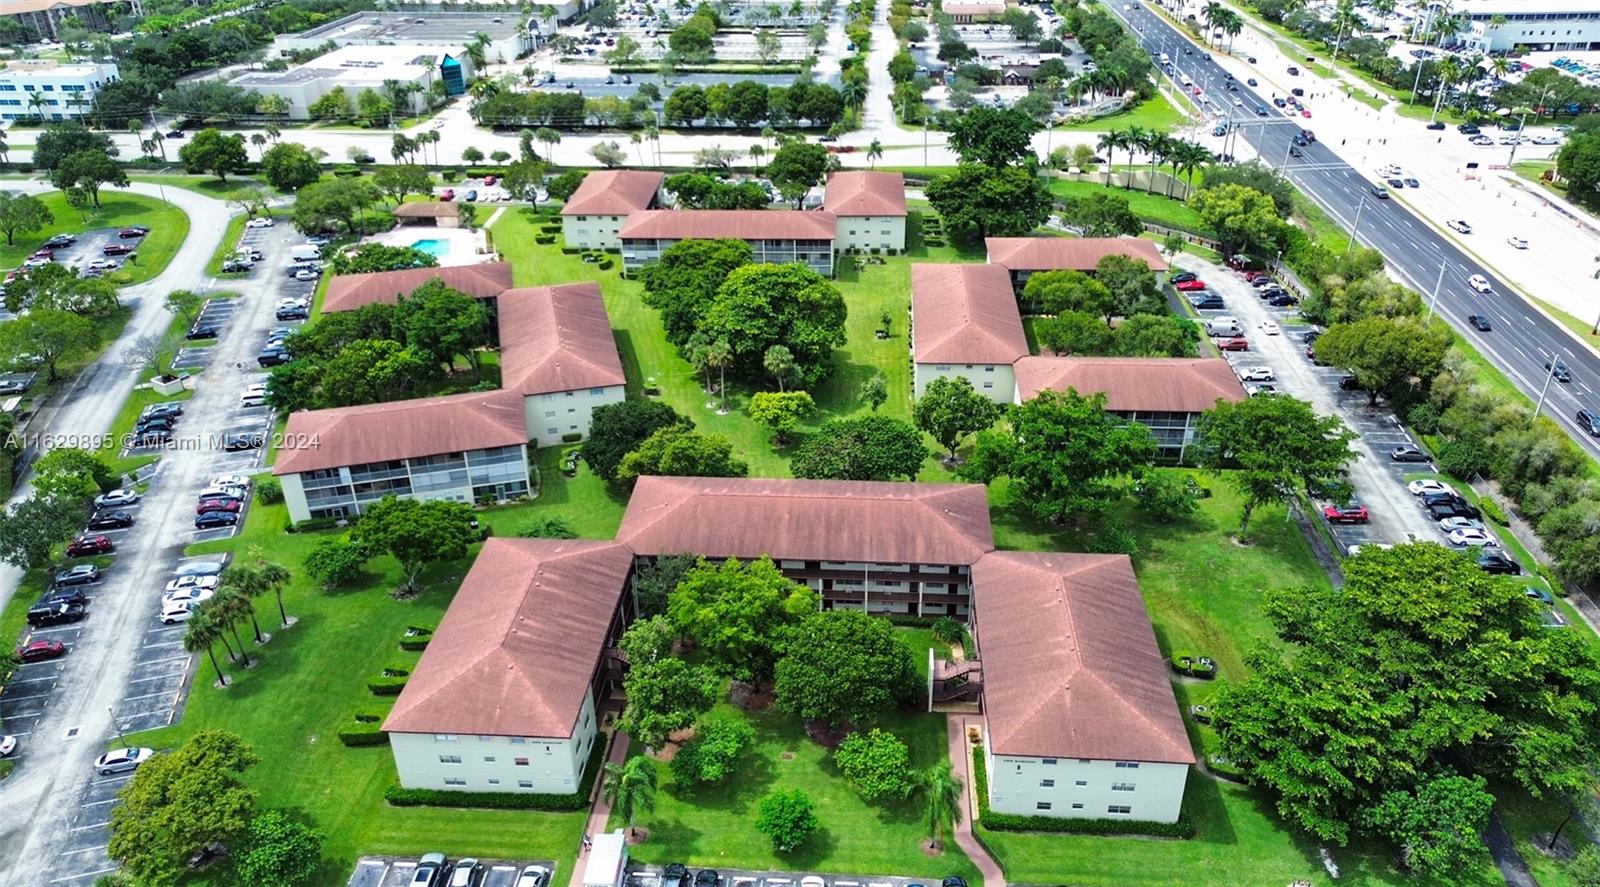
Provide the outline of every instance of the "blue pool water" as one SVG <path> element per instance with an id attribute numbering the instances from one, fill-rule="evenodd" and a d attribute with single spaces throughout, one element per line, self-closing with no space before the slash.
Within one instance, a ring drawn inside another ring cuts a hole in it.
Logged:
<path id="1" fill-rule="evenodd" d="M 450 252 L 450 245 L 448 241 L 436 239 L 422 239 L 411 243 L 412 248 L 419 250 L 437 258 L 443 257 Z"/>

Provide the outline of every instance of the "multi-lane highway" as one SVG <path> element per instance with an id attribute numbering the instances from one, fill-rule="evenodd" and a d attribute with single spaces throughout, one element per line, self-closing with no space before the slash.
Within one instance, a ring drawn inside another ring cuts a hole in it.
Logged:
<path id="1" fill-rule="evenodd" d="M 1291 139 L 1303 129 L 1316 129 L 1316 118 L 1288 117 L 1263 91 L 1236 80 L 1237 92 L 1229 92 L 1227 73 L 1208 56 L 1211 50 L 1196 45 L 1159 15 L 1139 3 L 1111 3 L 1106 6 L 1135 29 L 1137 36 L 1154 58 L 1165 52 L 1175 65 L 1170 74 L 1177 89 L 1186 76 L 1236 128 L 1233 138 L 1247 142 L 1264 161 L 1283 170 L 1292 182 L 1346 228 L 1357 227 L 1357 240 L 1382 252 L 1390 268 L 1423 296 L 1457 331 L 1536 401 L 1547 384 L 1546 364 L 1554 354 L 1571 369 L 1571 383 L 1550 382 L 1544 409 L 1591 455 L 1600 456 L 1600 443 L 1574 418 L 1578 408 L 1600 411 L 1600 356 L 1572 340 L 1569 332 L 1510 290 L 1502 280 L 1395 199 L 1377 199 L 1371 192 L 1378 179 L 1353 167 L 1339 154 L 1340 140 L 1366 139 L 1371 133 L 1319 132 L 1317 141 L 1300 149 L 1300 157 L 1290 156 Z M 1483 333 L 1466 324 L 1469 314 L 1491 317 L 1493 330 Z M 1492 293 L 1478 293 L 1467 284 L 1471 276 L 1480 275 L 1492 283 Z M 1257 106 L 1266 106 L 1266 116 L 1256 114 Z"/>

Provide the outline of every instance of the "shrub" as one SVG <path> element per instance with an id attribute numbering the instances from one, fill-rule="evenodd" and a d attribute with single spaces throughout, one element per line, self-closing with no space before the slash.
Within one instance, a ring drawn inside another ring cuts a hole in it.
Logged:
<path id="1" fill-rule="evenodd" d="M 261 504 L 269 505 L 283 503 L 284 497 L 281 482 L 271 476 L 258 481 L 255 492 L 256 501 Z"/>
<path id="2" fill-rule="evenodd" d="M 796 849 L 818 829 L 819 823 L 813 804 L 805 793 L 797 788 L 786 792 L 772 792 L 765 796 L 760 803 L 756 829 L 770 839 L 775 852 L 786 853 Z"/>
<path id="3" fill-rule="evenodd" d="M 1415 431 L 1421 434 L 1431 435 L 1438 433 L 1440 416 L 1439 410 L 1430 403 L 1421 403 L 1412 407 L 1407 414 L 1408 421 Z"/>
<path id="4" fill-rule="evenodd" d="M 554 244 L 556 239 L 555 235 L 536 235 L 534 239 L 536 244 L 541 245 L 549 245 Z"/>
<path id="5" fill-rule="evenodd" d="M 1098 531 L 1086 541 L 1085 547 L 1092 553 L 1134 555 L 1138 549 L 1137 540 L 1130 531 L 1120 526 L 1102 525 Z"/>
<path id="6" fill-rule="evenodd" d="M 946 643 L 952 643 L 959 642 L 965 634 L 965 628 L 960 622 L 948 616 L 944 616 L 934 621 L 931 627 L 932 633 L 935 638 Z"/>
<path id="7" fill-rule="evenodd" d="M 349 584 L 357 579 L 367 558 L 366 553 L 360 546 L 343 537 L 320 540 L 305 557 L 304 566 L 307 574 L 316 579 L 327 589 Z"/>
<path id="8" fill-rule="evenodd" d="M 897 736 L 875 727 L 870 732 L 856 731 L 847 736 L 834 753 L 834 759 L 844 776 L 862 797 L 869 801 L 885 798 L 906 798 L 914 787 L 911 779 L 912 769 L 908 747 Z"/>
<path id="9" fill-rule="evenodd" d="M 1480 497 L 1479 504 L 1480 509 L 1486 518 L 1498 525 L 1505 526 L 1509 523 L 1507 516 L 1497 501 L 1489 496 Z"/>
<path id="10" fill-rule="evenodd" d="M 559 517 L 546 517 L 534 521 L 524 526 L 517 531 L 518 536 L 523 538 L 576 539 L 577 535 L 568 522 Z"/>
<path id="11" fill-rule="evenodd" d="M 744 719 L 717 718 L 702 722 L 697 728 L 695 737 L 681 746 L 669 765 L 675 781 L 681 785 L 712 784 L 721 782 L 735 770 L 739 757 L 754 739 L 754 728 Z"/>
<path id="12" fill-rule="evenodd" d="M 582 441 L 584 435 L 580 432 L 569 432 L 562 435 L 562 443 L 577 443 Z"/>
<path id="13" fill-rule="evenodd" d="M 422 626 L 409 626 L 399 640 L 399 645 L 402 650 L 415 652 L 425 649 L 433 634 L 433 629 Z"/>
<path id="14" fill-rule="evenodd" d="M 603 258 L 596 263 L 598 268 L 601 270 L 611 270 L 614 266 L 614 260 L 610 258 Z"/>
<path id="15" fill-rule="evenodd" d="M 333 167 L 333 174 L 337 177 L 353 178 L 361 175 L 361 171 L 359 167 L 352 165 L 343 164 Z"/>
<path id="16" fill-rule="evenodd" d="M 409 675 L 409 670 L 401 668 L 387 668 L 385 672 L 374 678 L 367 681 L 367 687 L 374 695 L 383 696 L 398 695 L 403 689 L 407 682 Z"/>
<path id="17" fill-rule="evenodd" d="M 1139 509 L 1159 522 L 1171 522 L 1195 513 L 1198 506 L 1198 485 L 1189 477 L 1180 477 L 1164 472 L 1150 472 L 1132 486 L 1132 496 Z"/>
<path id="18" fill-rule="evenodd" d="M 338 526 L 337 519 L 330 517 L 311 518 L 291 524 L 288 528 L 288 532 L 312 532 L 333 529 Z"/>
<path id="19" fill-rule="evenodd" d="M 389 744 L 389 736 L 375 725 L 358 724 L 341 729 L 337 735 L 340 742 L 347 747 L 369 747 Z"/>
<path id="20" fill-rule="evenodd" d="M 1436 454 L 1436 461 L 1442 471 L 1454 477 L 1465 479 L 1488 472 L 1490 465 L 1490 453 L 1488 447 L 1478 440 L 1461 438 L 1449 440 L 1440 445 Z"/>
<path id="21" fill-rule="evenodd" d="M 974 788 L 979 802 L 978 820 L 984 828 L 997 831 L 1044 832 L 1103 835 L 1145 835 L 1187 839 L 1195 836 L 1195 828 L 1192 821 L 1181 817 L 1176 823 L 1163 823 L 1137 820 L 1075 819 L 995 813 L 988 808 L 987 779 L 982 748 L 974 748 L 973 753 Z"/>

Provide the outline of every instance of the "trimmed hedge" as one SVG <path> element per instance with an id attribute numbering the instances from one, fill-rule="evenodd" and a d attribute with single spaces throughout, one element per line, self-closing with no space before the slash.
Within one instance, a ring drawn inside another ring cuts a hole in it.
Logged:
<path id="1" fill-rule="evenodd" d="M 994 813 L 989 809 L 985 763 L 982 748 L 975 748 L 972 753 L 975 789 L 979 805 L 978 819 L 983 827 L 996 831 L 1065 833 L 1103 835 L 1140 835 L 1188 839 L 1194 837 L 1196 830 L 1192 821 L 1182 817 L 1175 823 L 1113 819 L 1076 819 Z"/>
<path id="2" fill-rule="evenodd" d="M 1482 496 L 1479 500 L 1479 506 L 1484 516 L 1496 524 L 1508 527 L 1509 519 L 1496 500 L 1488 496 Z"/>
<path id="3" fill-rule="evenodd" d="M 336 528 L 338 523 L 336 518 L 328 517 L 320 517 L 305 520 L 290 524 L 287 528 L 287 532 L 295 533 L 328 530 Z"/>
<path id="4" fill-rule="evenodd" d="M 408 626 L 407 632 L 403 633 L 399 641 L 399 646 L 402 650 L 411 651 L 420 651 L 426 648 L 433 634 L 433 629 L 423 626 Z"/>
<path id="5" fill-rule="evenodd" d="M 354 717 L 354 725 L 342 730 L 337 734 L 341 743 L 348 747 L 366 747 L 390 744 L 388 735 L 379 729 L 384 715 L 375 712 L 359 712 Z"/>
<path id="6" fill-rule="evenodd" d="M 398 695 L 404 688 L 409 677 L 409 671 L 404 669 L 391 668 L 387 671 L 400 672 L 395 675 L 380 675 L 367 681 L 367 687 L 374 695 L 383 696 Z"/>
<path id="7" fill-rule="evenodd" d="M 429 806 L 458 808 L 517 809 L 556 812 L 584 810 L 588 808 L 594 784 L 609 746 L 609 737 L 600 733 L 600 738 L 592 747 L 578 791 L 570 794 L 511 793 L 505 792 L 462 792 L 432 789 L 409 789 L 393 784 L 385 790 L 385 799 L 393 806 Z"/>

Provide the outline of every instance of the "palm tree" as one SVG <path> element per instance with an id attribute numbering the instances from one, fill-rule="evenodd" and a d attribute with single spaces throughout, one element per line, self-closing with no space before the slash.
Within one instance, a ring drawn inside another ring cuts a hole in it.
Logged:
<path id="1" fill-rule="evenodd" d="M 844 83 L 840 90 L 842 99 L 846 107 L 853 109 L 859 109 L 864 102 L 867 95 L 867 86 L 858 80 L 852 80 Z"/>
<path id="2" fill-rule="evenodd" d="M 761 165 L 760 161 L 765 155 L 765 148 L 760 142 L 752 144 L 748 150 L 748 154 L 751 159 L 759 170 Z"/>
<path id="3" fill-rule="evenodd" d="M 1509 59 L 1504 56 L 1497 56 L 1492 59 L 1490 64 L 1493 75 L 1496 81 L 1503 81 L 1505 76 L 1510 70 L 1510 64 Z"/>
<path id="4" fill-rule="evenodd" d="M 935 849 L 941 848 L 945 823 L 959 823 L 962 815 L 962 782 L 954 775 L 949 761 L 943 761 L 921 773 L 919 779 L 926 803 L 926 812 L 931 846 Z"/>
<path id="5" fill-rule="evenodd" d="M 251 545 L 250 553 L 254 561 L 256 572 L 261 582 L 274 593 L 280 614 L 280 622 L 283 627 L 288 627 L 290 623 L 285 610 L 282 596 L 283 588 L 291 578 L 287 569 L 276 563 L 265 560 L 263 549 L 258 545 Z"/>
<path id="6" fill-rule="evenodd" d="M 725 375 L 726 367 L 732 363 L 733 353 L 730 344 L 723 338 L 706 345 L 705 361 L 708 366 L 719 369 L 719 414 L 726 414 L 726 392 Z"/>
<path id="7" fill-rule="evenodd" d="M 9 164 L 9 147 L 6 141 L 4 129 L 0 129 L 0 164 Z"/>
<path id="8" fill-rule="evenodd" d="M 243 652 L 242 644 L 237 653 L 234 646 L 230 643 L 225 630 L 228 626 L 217 597 L 215 595 L 210 599 L 201 604 L 198 611 L 191 617 L 191 621 L 198 619 L 205 619 L 210 622 L 215 632 L 216 639 L 223 643 L 230 662 L 238 663 Z"/>
<path id="9" fill-rule="evenodd" d="M 1175 172 L 1185 175 L 1188 187 L 1187 194 L 1193 194 L 1193 181 L 1195 173 L 1206 163 L 1211 159 L 1210 151 L 1197 143 L 1181 140 L 1177 154 L 1173 158 Z M 1168 198 L 1172 196 L 1169 182 Z"/>
<path id="10" fill-rule="evenodd" d="M 257 148 L 258 152 L 258 161 L 264 158 L 264 153 L 265 147 L 268 141 L 267 137 L 261 132 L 256 132 L 251 135 L 249 140 L 251 144 Z"/>
<path id="11" fill-rule="evenodd" d="M 657 773 L 654 761 L 646 756 L 634 756 L 621 765 L 614 762 L 606 762 L 604 770 L 605 779 L 603 791 L 603 798 L 624 816 L 630 834 L 634 834 L 634 823 L 637 813 L 653 811 L 657 779 Z"/>
<path id="12" fill-rule="evenodd" d="M 657 167 L 661 165 L 660 144 L 661 139 L 659 127 L 653 122 L 645 125 L 644 130 L 644 134 L 645 138 L 653 143 L 654 155 Z"/>
<path id="13" fill-rule="evenodd" d="M 239 609 L 242 615 L 247 614 L 251 622 L 255 640 L 258 645 L 265 640 L 260 630 L 253 605 L 255 599 L 266 593 L 268 587 L 254 568 L 240 564 L 236 564 L 224 570 L 218 590 L 225 592 L 231 592 L 244 602 L 246 606 Z"/>
<path id="14" fill-rule="evenodd" d="M 546 154 L 546 159 L 552 159 L 552 148 L 561 141 L 561 136 L 559 132 L 549 127 L 540 127 L 534 131 L 534 138 L 539 142 L 545 146 Z"/>
<path id="15" fill-rule="evenodd" d="M 1333 49 L 1332 58 L 1336 60 L 1341 49 L 1346 32 L 1353 34 L 1355 29 L 1362 24 L 1362 20 L 1355 10 L 1354 0 L 1338 0 L 1330 22 L 1335 27 L 1337 35 Z"/>
<path id="16" fill-rule="evenodd" d="M 1100 134 L 1095 146 L 1097 151 L 1103 151 L 1106 155 L 1105 185 L 1109 187 L 1113 164 L 1114 151 L 1125 146 L 1121 131 L 1111 130 Z"/>
<path id="17" fill-rule="evenodd" d="M 164 137 L 160 130 L 157 129 L 152 131 L 151 141 L 155 143 L 156 147 L 160 154 L 163 162 L 166 162 L 167 158 L 164 148 Z"/>
<path id="18" fill-rule="evenodd" d="M 46 100 L 41 92 L 34 92 L 30 94 L 27 104 L 29 108 L 34 111 L 37 121 L 42 123 L 44 118 L 42 109 L 46 106 Z"/>
<path id="19" fill-rule="evenodd" d="M 281 131 L 276 124 L 269 124 L 265 126 L 263 131 L 267 138 L 277 143 L 281 135 Z"/>
<path id="20" fill-rule="evenodd" d="M 870 168 L 875 169 L 876 160 L 881 159 L 884 154 L 884 149 L 880 140 L 874 139 L 869 145 L 866 152 L 866 156 L 869 161 Z"/>
<path id="21" fill-rule="evenodd" d="M 1153 130 L 1146 133 L 1144 147 L 1149 156 L 1150 164 L 1150 174 L 1147 181 L 1147 193 L 1153 193 L 1154 177 L 1157 169 L 1170 151 L 1173 143 L 1172 139 L 1164 133 Z"/>
<path id="22" fill-rule="evenodd" d="M 1232 9 L 1225 9 L 1226 15 L 1220 19 L 1219 26 L 1229 38 L 1228 48 L 1230 52 L 1233 46 L 1233 40 L 1244 30 L 1244 22 L 1242 16 L 1236 11 Z"/>
<path id="23" fill-rule="evenodd" d="M 227 686 L 228 681 L 214 655 L 214 645 L 221 635 L 218 627 L 203 613 L 198 613 L 191 616 L 187 624 L 182 641 L 183 648 L 190 654 L 196 654 L 204 650 L 208 656 L 215 671 L 220 685 Z"/>
<path id="24" fill-rule="evenodd" d="M 238 633 L 237 623 L 245 617 L 245 611 L 250 610 L 253 619 L 253 611 L 248 600 L 230 588 L 219 588 L 214 597 L 208 602 L 209 612 L 218 620 L 219 626 L 226 628 L 232 635 L 244 667 L 248 668 L 252 663 L 247 651 Z"/>
<path id="25" fill-rule="evenodd" d="M 1227 13 L 1229 9 L 1217 0 L 1211 0 L 1201 9 L 1201 17 L 1206 24 L 1206 41 L 1209 46 L 1211 32 L 1216 26 L 1221 16 Z"/>
<path id="26" fill-rule="evenodd" d="M 1125 133 L 1127 140 L 1124 146 L 1130 153 L 1130 167 L 1133 163 L 1135 153 L 1142 152 L 1148 152 L 1152 143 L 1152 136 L 1156 134 L 1137 126 L 1130 126 Z M 1131 189 L 1132 176 L 1131 171 L 1128 179 L 1124 184 L 1125 189 Z"/>

